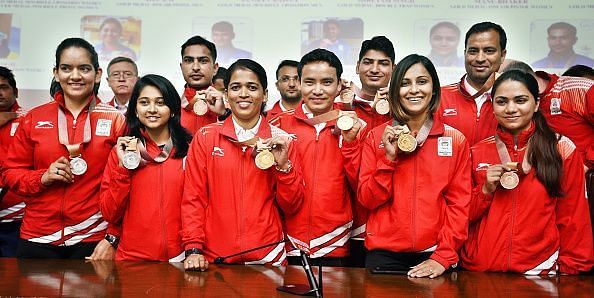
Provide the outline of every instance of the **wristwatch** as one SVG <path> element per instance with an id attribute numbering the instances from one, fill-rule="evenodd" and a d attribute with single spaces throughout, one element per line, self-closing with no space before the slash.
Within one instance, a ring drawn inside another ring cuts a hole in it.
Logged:
<path id="1" fill-rule="evenodd" d="M 106 234 L 104 238 L 114 249 L 117 249 L 119 242 L 119 237 L 116 236 L 111 234 Z"/>
<path id="2" fill-rule="evenodd" d="M 203 253 L 200 249 L 196 248 L 192 248 L 185 251 L 185 256 L 187 257 L 193 254 L 203 254 Z"/>

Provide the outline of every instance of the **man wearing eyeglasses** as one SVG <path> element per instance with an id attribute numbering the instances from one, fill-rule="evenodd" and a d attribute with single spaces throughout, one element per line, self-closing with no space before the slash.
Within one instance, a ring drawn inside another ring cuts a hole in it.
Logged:
<path id="1" fill-rule="evenodd" d="M 280 98 L 267 113 L 267 116 L 270 120 L 280 113 L 285 111 L 292 110 L 301 103 L 300 80 L 297 71 L 298 62 L 293 60 L 283 60 L 277 68 L 276 73 L 277 82 L 275 84 L 280 94 Z"/>
<path id="2" fill-rule="evenodd" d="M 109 87 L 113 90 L 114 96 L 109 104 L 113 106 L 124 115 L 127 111 L 129 101 L 135 84 L 138 79 L 138 71 L 137 66 L 134 61 L 126 57 L 116 57 L 109 62 L 107 69 L 108 76 L 106 77 Z"/>

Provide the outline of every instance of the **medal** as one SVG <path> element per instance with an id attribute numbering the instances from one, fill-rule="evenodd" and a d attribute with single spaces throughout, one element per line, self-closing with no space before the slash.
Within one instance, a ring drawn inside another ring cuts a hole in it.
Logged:
<path id="1" fill-rule="evenodd" d="M 208 106 L 206 102 L 204 100 L 200 99 L 199 99 L 194 103 L 193 110 L 197 115 L 201 116 L 206 114 L 208 110 Z"/>
<path id="2" fill-rule="evenodd" d="M 386 99 L 381 99 L 376 102 L 375 107 L 376 112 L 381 115 L 385 115 L 389 113 L 390 110 L 389 103 Z"/>
<path id="3" fill-rule="evenodd" d="M 408 133 L 403 133 L 399 135 L 397 144 L 399 149 L 404 152 L 408 153 L 412 152 L 416 149 L 417 145 L 417 141 L 415 137 Z"/>
<path id="4" fill-rule="evenodd" d="M 501 177 L 500 178 L 500 183 L 502 187 L 509 190 L 513 189 L 518 186 L 519 182 L 519 177 L 515 171 L 510 171 L 503 173 Z"/>
<path id="5" fill-rule="evenodd" d="M 141 159 L 138 153 L 137 152 L 137 139 L 135 138 L 131 140 L 130 141 L 126 147 L 126 152 L 123 157 L 122 163 L 125 168 L 131 170 L 136 169 L 140 165 Z"/>
<path id="6" fill-rule="evenodd" d="M 338 128 L 344 131 L 349 130 L 354 126 L 354 119 L 348 116 L 344 115 L 342 115 L 337 119 L 337 123 Z"/>
<path id="7" fill-rule="evenodd" d="M 275 160 L 274 156 L 270 150 L 271 148 L 268 146 L 263 144 L 261 140 L 257 140 L 255 145 L 255 149 L 258 153 L 255 157 L 255 163 L 258 168 L 262 170 L 265 170 L 271 167 L 275 164 Z"/>
<path id="8" fill-rule="evenodd" d="M 264 149 L 257 154 L 255 158 L 255 162 L 257 167 L 262 170 L 265 170 L 273 166 L 275 161 L 274 159 L 274 155 L 268 149 Z"/>
<path id="9" fill-rule="evenodd" d="M 87 171 L 88 167 L 87 162 L 83 159 L 80 157 L 75 157 L 70 160 L 70 162 L 71 170 L 73 174 L 79 176 L 83 174 Z"/>

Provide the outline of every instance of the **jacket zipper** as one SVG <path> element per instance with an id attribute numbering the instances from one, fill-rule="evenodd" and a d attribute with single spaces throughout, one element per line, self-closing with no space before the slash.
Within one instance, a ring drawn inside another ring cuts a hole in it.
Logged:
<path id="1" fill-rule="evenodd" d="M 512 252 L 513 238 L 515 223 L 516 208 L 517 194 L 517 190 L 515 189 L 510 191 L 512 191 L 512 206 L 511 219 L 510 234 L 509 238 L 508 259 L 508 270 L 510 269 L 511 265 Z M 518 161 L 517 142 L 517 137 L 514 137 L 514 161 Z"/>
<path id="2" fill-rule="evenodd" d="M 310 201 L 309 202 L 309 209 L 308 232 L 308 237 L 307 239 L 308 245 L 311 245 L 312 233 L 312 220 L 313 206 L 312 208 L 314 195 L 315 186 L 318 161 L 318 158 L 314 158 L 313 176 L 312 185 L 312 196 Z M 321 131 L 318 131 L 314 126 L 314 129 L 316 132 L 315 144 L 314 149 L 314 157 L 317 157 L 319 141 L 319 136 Z M 313 247 L 310 248 L 313 249 Z"/>
<path id="3" fill-rule="evenodd" d="M 164 183 L 163 178 L 163 163 L 161 163 L 157 166 L 159 166 L 159 180 L 161 188 L 160 195 L 160 211 L 159 209 L 162 229 L 163 245 L 164 259 L 166 262 L 169 258 L 168 257 L 168 248 L 167 243 L 166 230 L 165 217 L 163 213 L 164 211 L 164 199 L 163 195 L 164 191 L 163 187 Z"/>
<path id="4" fill-rule="evenodd" d="M 415 155 L 413 164 L 414 165 L 413 170 L 412 198 L 413 204 L 411 215 L 412 227 L 412 249 L 414 250 L 416 246 L 416 215 L 415 217 L 416 209 L 416 187 L 417 181 L 416 183 L 417 173 L 417 155 Z"/>
<path id="5" fill-rule="evenodd" d="M 243 221 L 244 221 L 243 216 L 244 218 L 243 211 L 243 206 L 244 192 L 243 188 L 244 182 L 244 164 L 246 153 L 247 147 L 243 146 L 242 149 L 241 159 L 240 166 L 240 195 L 239 222 L 239 251 L 243 251 L 242 244 L 243 226 L 244 228 Z M 240 255 L 241 262 L 245 262 L 244 258 L 245 254 L 241 254 L 243 255 Z"/>

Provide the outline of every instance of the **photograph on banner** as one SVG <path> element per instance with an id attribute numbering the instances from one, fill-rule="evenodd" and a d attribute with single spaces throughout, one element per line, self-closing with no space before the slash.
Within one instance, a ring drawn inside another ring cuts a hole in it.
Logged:
<path id="1" fill-rule="evenodd" d="M 217 51 L 216 63 L 217 61 L 221 67 L 227 67 L 238 59 L 252 59 L 253 27 L 253 20 L 248 18 L 234 18 L 230 17 L 222 18 L 208 18 L 200 17 L 193 19 L 192 28 L 192 32 L 205 38 L 215 44 Z"/>
<path id="2" fill-rule="evenodd" d="M 533 21 L 530 25 L 530 57 L 531 65 L 536 69 L 545 69 L 556 73 L 560 73 L 572 66 L 580 64 L 590 67 L 594 67 L 594 20 L 590 19 L 576 19 L 572 20 L 543 20 Z"/>
<path id="3" fill-rule="evenodd" d="M 93 44 L 99 56 L 101 66 L 105 67 L 110 60 L 116 57 L 126 57 L 134 60 L 138 60 L 140 56 L 141 40 L 141 20 L 131 16 L 84 16 L 81 20 L 81 36 L 92 44 Z"/>
<path id="4" fill-rule="evenodd" d="M 435 66 L 440 78 L 440 84 L 445 85 L 451 83 L 458 82 L 461 77 L 465 72 L 464 65 L 464 41 L 466 30 L 470 25 L 467 20 L 443 19 L 423 19 L 415 21 L 414 28 L 414 44 L 416 49 L 431 60 Z"/>
<path id="5" fill-rule="evenodd" d="M 322 48 L 333 52 L 341 61 L 343 65 L 355 65 L 358 58 L 360 48 L 364 35 L 364 21 L 360 18 L 319 18 L 304 20 L 301 25 L 301 33 L 302 55 L 307 53 L 316 48 Z"/>
<path id="6" fill-rule="evenodd" d="M 13 60 L 19 57 L 20 51 L 20 35 L 21 31 L 20 24 L 20 19 L 13 14 L 0 13 L 0 59 L 9 59 Z"/>

